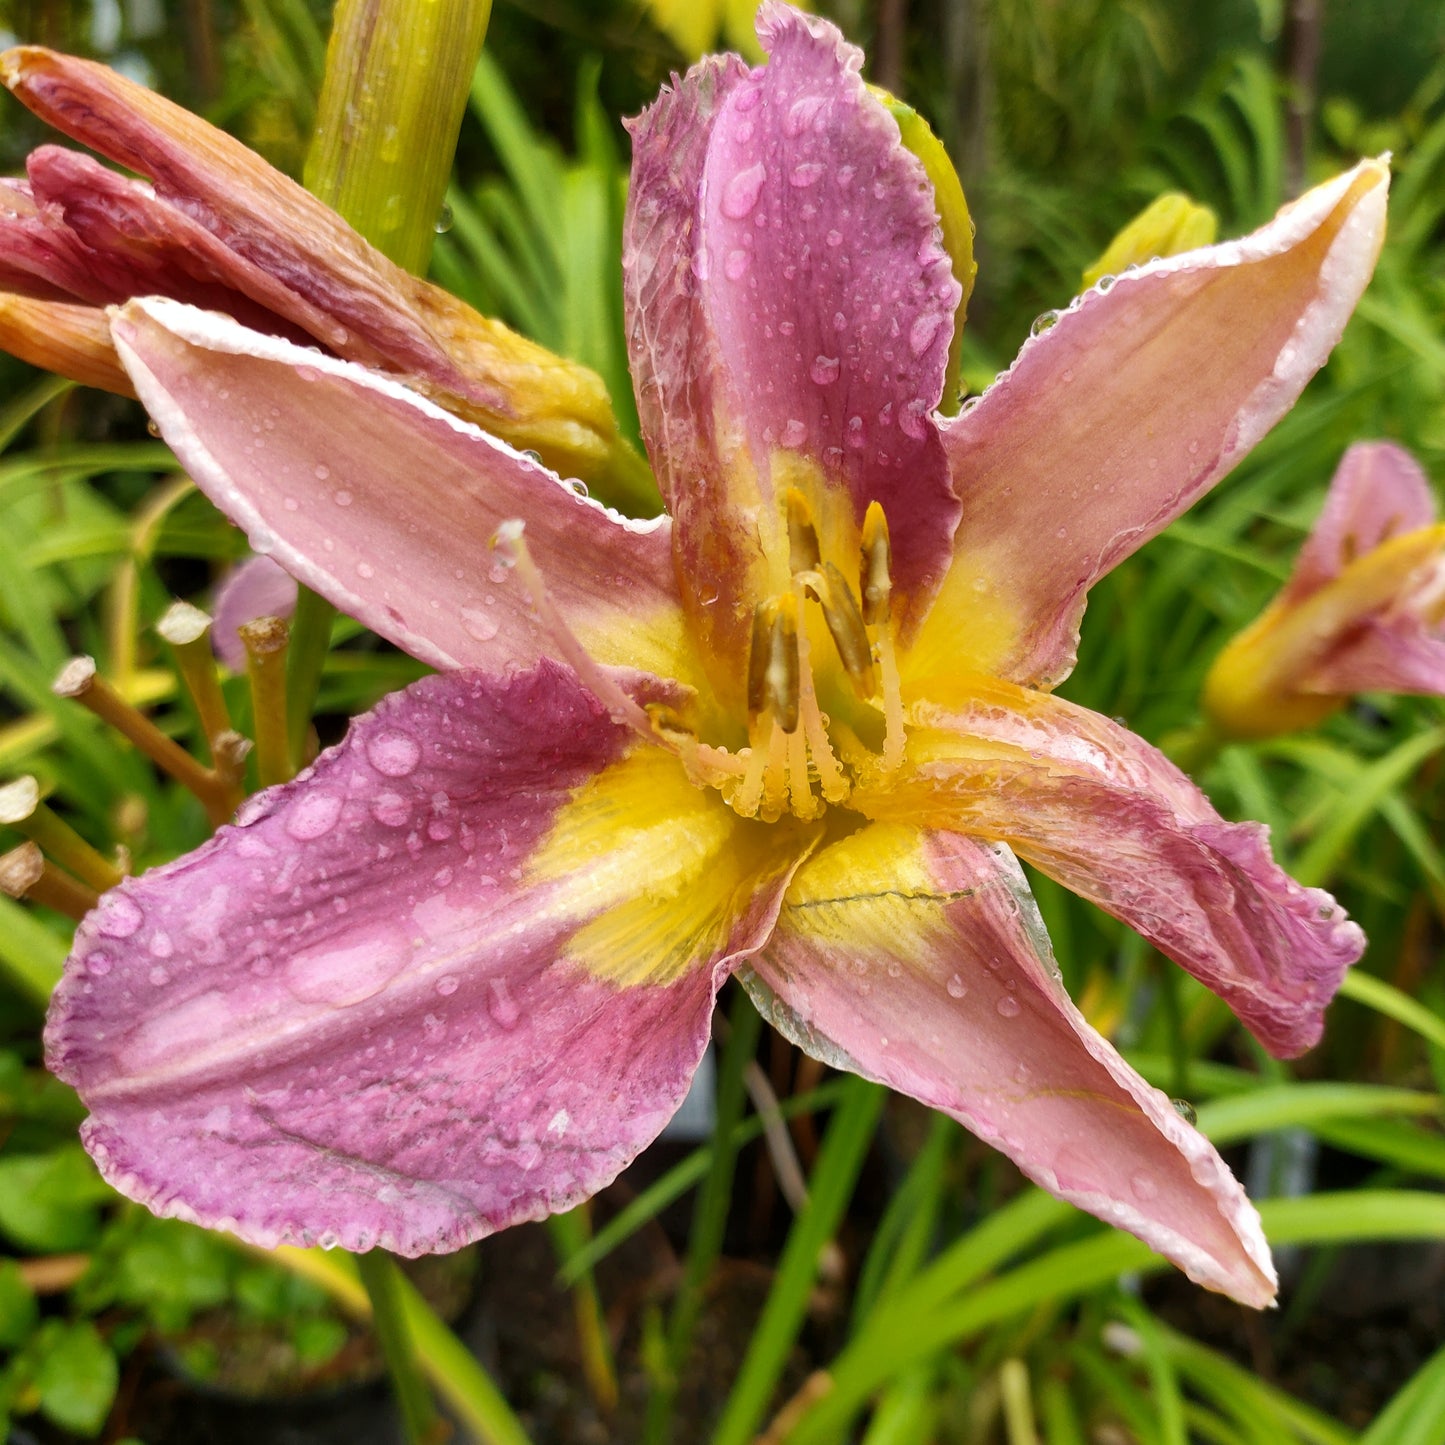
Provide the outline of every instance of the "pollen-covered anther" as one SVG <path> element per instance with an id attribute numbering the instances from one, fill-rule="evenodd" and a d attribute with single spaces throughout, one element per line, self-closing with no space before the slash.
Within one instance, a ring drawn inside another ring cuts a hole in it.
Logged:
<path id="1" fill-rule="evenodd" d="M 860 587 L 862 619 L 872 643 L 872 651 L 879 668 L 885 726 L 883 756 L 884 769 L 894 772 L 902 763 L 905 738 L 901 685 L 891 626 L 891 543 L 888 525 L 882 506 L 875 500 L 868 505 L 861 531 L 860 546 Z"/>
<path id="2" fill-rule="evenodd" d="M 840 659 L 859 697 L 867 700 L 875 694 L 877 687 L 870 644 L 859 605 L 842 574 L 834 564 L 827 562 L 818 570 L 798 575 L 798 579 L 819 604 Z"/>

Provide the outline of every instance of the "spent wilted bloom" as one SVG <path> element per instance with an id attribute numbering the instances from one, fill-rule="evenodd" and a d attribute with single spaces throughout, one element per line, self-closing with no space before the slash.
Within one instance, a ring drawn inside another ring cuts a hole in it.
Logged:
<path id="1" fill-rule="evenodd" d="M 1359 442 L 1347 450 L 1332 480 L 1322 513 L 1301 550 L 1288 583 L 1260 616 L 1226 645 L 1207 675 L 1202 701 L 1213 727 L 1224 737 L 1255 738 L 1311 727 L 1342 707 L 1356 693 L 1372 691 L 1445 695 L 1445 524 L 1439 523 L 1432 489 L 1417 461 L 1397 443 Z"/>
<path id="2" fill-rule="evenodd" d="M 1282 874 L 1258 826 L 1224 822 L 1182 772 L 1119 724 L 1049 694 L 1070 671 L 1087 588 L 1208 489 L 1287 409 L 1335 342 L 1372 269 L 1382 234 L 1387 173 L 1371 161 L 1309 193 L 1249 238 L 1145 266 L 1080 298 L 1027 342 L 1012 368 L 956 419 L 936 417 L 959 290 L 939 242 L 930 186 L 887 111 L 860 81 L 861 55 L 827 23 L 770 3 L 758 21 L 769 62 L 703 61 L 637 120 L 623 258 L 631 360 L 645 440 L 672 515 L 643 523 L 613 513 L 535 461 L 382 375 L 171 301 L 134 301 L 114 317 L 113 337 L 141 398 L 200 486 L 296 577 L 441 673 L 383 700 L 301 778 L 260 795 L 198 851 L 112 890 L 82 926 L 48 1023 L 49 1060 L 92 1110 L 84 1138 L 108 1179 L 151 1207 L 258 1240 L 438 1250 L 575 1203 L 611 1180 L 677 1109 L 706 1045 L 716 991 L 736 974 L 778 1029 L 823 1060 L 896 1087 L 959 1119 L 1049 1190 L 1142 1237 L 1201 1282 L 1259 1306 L 1276 1287 L 1255 1211 L 1213 1148 L 1088 1025 L 1065 993 L 1018 856 L 1120 917 L 1222 996 L 1269 1050 L 1294 1055 L 1317 1040 L 1323 1008 L 1364 942 L 1330 897 Z"/>
<path id="3" fill-rule="evenodd" d="M 148 181 L 120 174 L 87 155 L 55 145 L 41 146 L 28 157 L 26 178 L 0 181 L 0 347 L 89 384 L 127 392 L 131 387 L 111 345 L 103 308 L 137 295 L 159 294 L 223 311 L 249 326 L 307 343 L 397 377 L 445 407 L 591 481 L 630 481 L 635 463 L 621 444 L 604 384 L 591 370 L 548 351 L 389 260 L 330 209 L 239 141 L 157 94 L 101 65 L 37 47 L 18 47 L 0 55 L 0 80 L 41 119 Z"/>

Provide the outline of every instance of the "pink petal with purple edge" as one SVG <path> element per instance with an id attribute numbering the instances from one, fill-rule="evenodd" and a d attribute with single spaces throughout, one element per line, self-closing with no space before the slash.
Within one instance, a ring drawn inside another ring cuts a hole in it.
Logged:
<path id="1" fill-rule="evenodd" d="M 741 972 L 762 1011 L 784 1034 L 821 1060 L 874 1079 L 947 1113 L 1008 1156 L 1040 1186 L 1140 1238 L 1201 1284 L 1259 1308 L 1273 1300 L 1276 1281 L 1257 1214 L 1213 1147 L 1087 1023 L 1062 988 L 1043 926 L 1020 870 L 1008 852 L 960 835 L 875 825 L 804 863 L 788 891 L 775 935 Z M 880 852 L 895 860 L 896 876 L 879 877 L 862 859 Z"/>
<path id="2" fill-rule="evenodd" d="M 701 285 L 694 261 L 700 188 L 708 141 L 718 108 L 749 72 L 736 56 L 704 59 L 630 124 L 633 158 L 624 228 L 623 279 L 630 366 L 643 437 L 666 505 L 673 518 L 685 605 L 708 650 L 725 658 L 745 659 L 752 626 L 746 578 L 759 557 L 755 528 L 720 525 L 723 501 L 715 489 L 735 442 L 714 432 L 728 414 L 722 392 L 723 369 L 701 299 Z"/>
<path id="3" fill-rule="evenodd" d="M 872 499 L 882 502 L 891 526 L 895 607 L 904 635 L 948 566 L 959 510 L 931 413 L 939 401 L 960 288 L 940 243 L 932 192 L 920 163 L 901 145 L 897 125 L 861 82 L 862 54 L 826 22 L 773 4 L 761 10 L 757 29 L 770 61 L 726 97 L 711 130 L 702 182 L 698 257 L 705 313 L 728 378 L 735 423 L 744 430 L 764 496 L 774 451 L 796 452 L 821 466 L 829 484 L 849 494 L 856 523 Z"/>
<path id="4" fill-rule="evenodd" d="M 1373 270 L 1384 232 L 1387 174 L 1381 162 L 1369 161 L 1301 198 L 1251 237 L 1149 264 L 1079 298 L 1048 329 L 1026 343 L 1014 364 L 970 408 L 941 425 L 963 509 L 954 564 L 910 665 L 915 677 L 960 665 L 1036 685 L 1055 686 L 1073 668 L 1078 626 L 1090 585 L 1160 531 L 1224 475 L 1285 413 L 1330 352 Z M 1001 619 L 984 635 L 968 621 L 986 606 Z"/>
<path id="5" fill-rule="evenodd" d="M 1335 578 L 1352 561 L 1392 537 L 1429 525 L 1436 519 L 1436 503 L 1428 481 L 1417 461 L 1403 448 L 1390 442 L 1356 443 L 1347 450 L 1332 478 L 1323 511 L 1299 554 L 1295 569 L 1280 598 L 1282 602 L 1297 601 Z"/>
<path id="6" fill-rule="evenodd" d="M 111 1183 L 157 1212 L 229 1229 L 253 1242 L 385 1247 L 407 1254 L 453 1248 L 502 1226 L 568 1207 L 607 1183 L 661 1128 L 680 1102 L 707 1041 L 714 992 L 737 958 L 768 936 L 791 865 L 741 901 L 722 947 L 691 953 L 691 965 L 654 982 L 622 987 L 566 956 L 597 859 L 578 860 L 576 877 L 538 885 L 522 873 L 575 793 L 621 759 L 635 742 L 563 668 L 547 664 L 504 681 L 476 673 L 431 677 L 385 700 L 300 779 L 252 799 L 237 821 L 193 854 L 113 889 L 83 923 L 47 1023 L 48 1060 L 92 1110 L 83 1138 Z"/>
<path id="7" fill-rule="evenodd" d="M 1131 926 L 1218 994 L 1273 1054 L 1291 1057 L 1311 1047 L 1322 1033 L 1324 1009 L 1365 944 L 1363 935 L 1328 893 L 1299 886 L 1272 860 L 1265 827 L 1223 821 L 1199 789 L 1159 752 L 1118 724 L 1061 699 L 985 679 L 970 679 L 915 705 L 904 772 L 886 789 L 855 796 L 855 806 L 872 817 L 928 822 L 1006 843 L 1028 862 Z"/>
<path id="8" fill-rule="evenodd" d="M 247 668 L 247 651 L 237 631 L 241 625 L 269 615 L 289 620 L 295 609 L 298 591 L 296 581 L 269 557 L 252 557 L 233 568 L 217 588 L 213 608 L 212 647 L 216 654 L 233 672 L 244 673 Z"/>
<path id="9" fill-rule="evenodd" d="M 273 556 L 290 574 L 413 655 L 437 667 L 526 665 L 558 651 L 516 575 L 488 545 L 503 520 L 525 518 L 527 543 L 550 588 L 552 602 L 601 662 L 673 675 L 682 665 L 682 631 L 666 521 L 632 522 L 574 491 L 544 467 L 383 376 L 235 325 L 227 318 L 153 298 L 132 302 L 114 317 L 111 334 L 152 418 L 202 490 L 248 533 L 254 550 Z"/>

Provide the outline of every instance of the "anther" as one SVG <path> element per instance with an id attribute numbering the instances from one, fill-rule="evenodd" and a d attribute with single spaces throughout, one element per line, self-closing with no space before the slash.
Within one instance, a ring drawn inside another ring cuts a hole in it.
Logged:
<path id="1" fill-rule="evenodd" d="M 806 581 L 820 605 L 840 659 L 858 695 L 865 700 L 874 696 L 876 685 L 870 645 L 858 604 L 839 570 L 830 562 Z"/>
<path id="2" fill-rule="evenodd" d="M 875 500 L 868 505 L 861 532 L 860 561 L 860 593 L 862 600 L 861 618 L 869 627 L 888 622 L 890 613 L 891 575 L 891 544 L 887 522 L 881 505 Z"/>
<path id="3" fill-rule="evenodd" d="M 792 575 L 819 570 L 821 563 L 821 552 L 817 533 L 812 521 L 810 508 L 806 498 L 800 490 L 794 487 L 787 490 L 785 500 L 790 552 L 790 570 Z"/>
<path id="4" fill-rule="evenodd" d="M 766 677 L 767 703 L 783 732 L 789 734 L 796 730 L 799 722 L 800 672 L 796 599 L 791 593 L 778 599 L 772 625 Z"/>

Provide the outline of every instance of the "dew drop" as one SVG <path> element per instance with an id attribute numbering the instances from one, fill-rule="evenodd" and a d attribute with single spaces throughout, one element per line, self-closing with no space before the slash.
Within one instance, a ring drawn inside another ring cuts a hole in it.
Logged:
<path id="1" fill-rule="evenodd" d="M 1173 1098 L 1169 1101 L 1176 1113 L 1190 1125 L 1197 1125 L 1197 1114 L 1193 1105 L 1187 1100 L 1180 1098 Z"/>
<path id="2" fill-rule="evenodd" d="M 159 439 L 162 435 L 158 424 L 152 419 L 148 417 L 146 428 L 148 434 L 153 438 Z"/>
<path id="3" fill-rule="evenodd" d="M 1030 335 L 1036 337 L 1053 328 L 1058 323 L 1060 313 L 1056 310 L 1049 310 L 1038 316 L 1032 324 L 1030 330 Z"/>
<path id="4" fill-rule="evenodd" d="M 342 507 L 346 507 L 352 505 L 353 497 L 350 491 L 343 488 L 338 490 L 333 493 L 333 500 L 336 505 Z"/>
<path id="5" fill-rule="evenodd" d="M 357 564 L 356 570 L 358 577 L 364 580 L 369 580 L 373 578 L 375 574 L 375 570 L 373 566 L 365 561 Z"/>
<path id="6" fill-rule="evenodd" d="M 154 957 L 164 959 L 172 956 L 174 952 L 174 946 L 169 935 L 162 931 L 157 931 L 152 937 L 149 944 L 149 950 Z"/>
<path id="7" fill-rule="evenodd" d="M 1094 289 L 1100 293 L 1107 293 L 1116 284 L 1117 278 L 1110 273 L 1100 277 L 1096 283 Z"/>
<path id="8" fill-rule="evenodd" d="M 910 328 L 908 338 L 909 347 L 914 357 L 921 357 L 932 343 L 942 323 L 942 317 L 936 313 L 926 313 L 917 317 Z"/>
<path id="9" fill-rule="evenodd" d="M 1158 1182 L 1148 1173 L 1141 1171 L 1132 1175 L 1130 1182 L 1131 1189 L 1136 1198 L 1143 1202 L 1147 1202 L 1156 1198 L 1159 1192 Z"/>
<path id="10" fill-rule="evenodd" d="M 405 826 L 410 818 L 410 804 L 407 798 L 395 792 L 385 792 L 378 795 L 371 804 L 372 817 L 379 823 L 386 827 L 397 828 Z"/>
<path id="11" fill-rule="evenodd" d="M 434 222 L 434 231 L 438 234 L 445 234 L 451 230 L 454 222 L 454 217 L 452 209 L 448 204 L 443 203 Z"/>
<path id="12" fill-rule="evenodd" d="M 840 372 L 840 359 L 819 354 L 815 358 L 810 370 L 811 379 L 816 384 L 822 386 L 828 385 L 837 380 Z"/>
<path id="13" fill-rule="evenodd" d="M 289 512 L 295 512 L 299 510 L 299 502 L 294 496 L 286 496 L 283 500 L 283 507 Z"/>
<path id="14" fill-rule="evenodd" d="M 490 981 L 489 988 L 488 1013 L 499 1026 L 507 1030 L 515 1028 L 521 1016 L 521 1010 L 511 995 L 505 979 L 498 978 Z"/>
<path id="15" fill-rule="evenodd" d="M 377 771 L 389 777 L 403 777 L 413 773 L 420 759 L 420 746 L 416 739 L 406 733 L 395 730 L 384 730 L 369 739 L 366 745 L 367 758 Z"/>
<path id="16" fill-rule="evenodd" d="M 780 439 L 781 445 L 787 448 L 794 449 L 800 447 L 805 441 L 807 437 L 807 425 L 800 419 L 789 419 L 786 423 Z"/>
<path id="17" fill-rule="evenodd" d="M 946 989 L 951 998 L 958 999 L 963 998 L 968 990 L 961 975 L 955 972 L 947 981 Z"/>
<path id="18" fill-rule="evenodd" d="M 784 120 L 783 128 L 786 135 L 795 139 L 816 123 L 827 102 L 826 97 L 814 95 L 803 97 L 793 103 Z"/>
<path id="19" fill-rule="evenodd" d="M 86 970 L 91 975 L 98 977 L 108 974 L 113 966 L 113 962 L 109 955 L 103 952 L 97 951 L 89 956 L 85 961 Z"/>
<path id="20" fill-rule="evenodd" d="M 1021 1006 L 1018 1000 L 1011 995 L 1004 995 L 997 1000 L 996 1011 L 1001 1017 L 1008 1018 L 1017 1017 L 1021 1011 Z"/>
<path id="21" fill-rule="evenodd" d="M 115 894 L 107 897 L 100 909 L 97 924 L 99 932 L 110 938 L 126 938 L 132 936 L 140 927 L 144 920 L 142 910 L 132 899 L 120 894 Z"/>
<path id="22" fill-rule="evenodd" d="M 150 982 L 153 986 L 162 987 L 170 981 L 170 975 L 164 967 L 157 965 L 150 969 L 148 976 Z"/>
<path id="23" fill-rule="evenodd" d="M 324 464 L 318 464 L 314 469 L 314 475 L 318 481 L 325 481 L 329 479 L 331 474 L 330 468 Z"/>
<path id="24" fill-rule="evenodd" d="M 795 166 L 789 176 L 790 184 L 796 188 L 803 189 L 811 187 L 818 181 L 825 171 L 825 166 L 819 162 L 803 162 Z"/>
<path id="25" fill-rule="evenodd" d="M 745 274 L 749 267 L 751 258 L 748 252 L 739 248 L 730 251 L 725 259 L 724 268 L 724 274 L 730 281 L 737 281 Z"/>
<path id="26" fill-rule="evenodd" d="M 866 436 L 863 418 L 858 415 L 854 415 L 847 421 L 845 429 L 845 440 L 848 446 L 855 449 L 863 447 L 866 443 Z"/>
<path id="27" fill-rule="evenodd" d="M 748 216 L 756 206 L 766 179 L 766 168 L 763 163 L 759 162 L 735 174 L 725 187 L 721 207 L 724 215 L 731 219 L 740 220 Z"/>
<path id="28" fill-rule="evenodd" d="M 342 807 L 342 799 L 336 794 L 313 791 L 302 796 L 286 819 L 285 830 L 290 836 L 300 841 L 310 841 L 321 838 L 331 831 L 340 815 Z"/>
<path id="29" fill-rule="evenodd" d="M 825 244 L 831 248 L 837 248 L 842 244 L 843 236 L 841 232 L 836 229 L 830 229 L 825 236 Z"/>
<path id="30" fill-rule="evenodd" d="M 474 639 L 481 642 L 491 641 L 498 634 L 499 626 L 497 621 L 480 609 L 471 607 L 463 607 L 459 614 L 464 630 Z"/>

